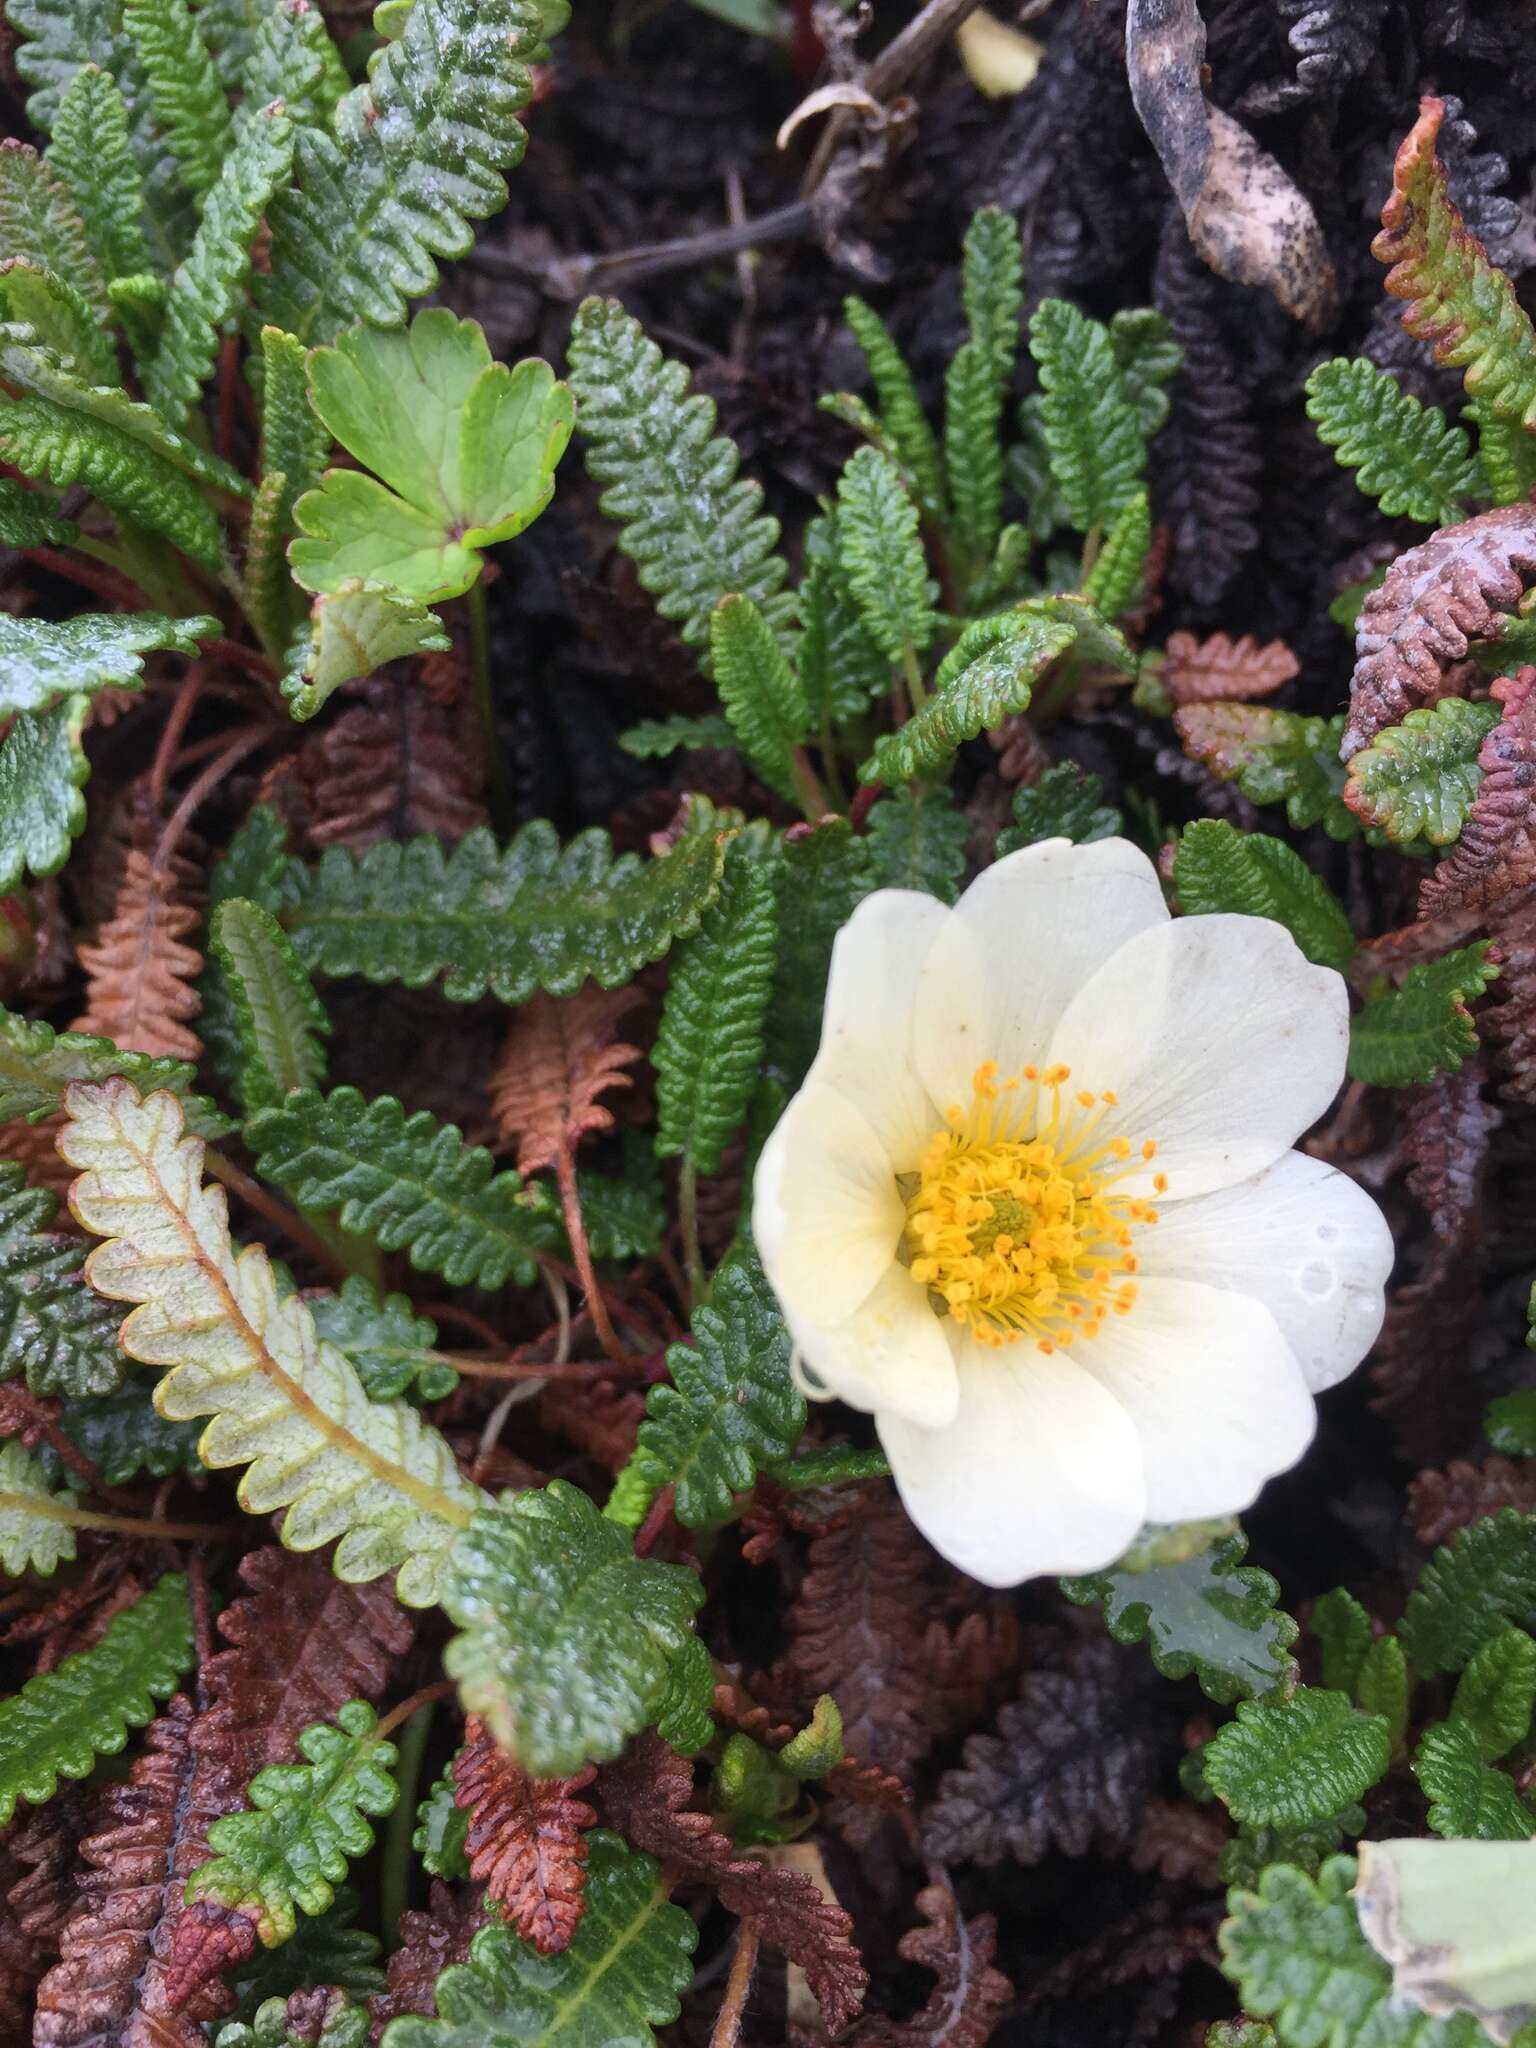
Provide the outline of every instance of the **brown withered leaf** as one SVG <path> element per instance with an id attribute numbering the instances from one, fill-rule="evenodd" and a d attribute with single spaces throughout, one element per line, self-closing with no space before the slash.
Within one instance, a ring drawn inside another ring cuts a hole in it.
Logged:
<path id="1" fill-rule="evenodd" d="M 583 1137 L 613 1127 L 613 1111 L 598 1099 L 612 1089 L 632 1086 L 633 1077 L 624 1070 L 640 1059 L 640 1050 L 619 1038 L 620 1023 L 642 998 L 635 986 L 609 991 L 590 981 L 572 997 L 556 999 L 540 992 L 515 1012 L 492 1076 L 490 1103 L 502 1146 L 517 1145 L 517 1170 L 526 1177 L 555 1164 L 564 1155 L 573 1154 Z"/>
<path id="2" fill-rule="evenodd" d="M 1435 533 L 1395 559 L 1382 584 L 1367 596 L 1358 618 L 1351 704 L 1340 753 L 1347 760 L 1386 727 L 1399 723 L 1409 710 L 1465 691 L 1466 675 L 1457 672 L 1473 640 L 1487 634 L 1497 614 L 1515 610 L 1536 564 L 1536 506 L 1519 503 L 1498 507 Z"/>
<path id="3" fill-rule="evenodd" d="M 35 1125 L 16 1120 L 0 1125 L 0 1161 L 20 1165 L 33 1185 L 43 1187 L 63 1200 L 77 1176 L 75 1170 L 62 1159 L 57 1149 L 56 1140 L 66 1121 L 61 1112 L 42 1119 Z M 67 1231 L 73 1227 L 67 1208 L 62 1208 L 52 1228 L 56 1231 Z"/>
<path id="4" fill-rule="evenodd" d="M 1077 1857 L 1096 1848 L 1113 1855 L 1130 1847 L 1161 1767 L 1165 1729 L 1159 1696 L 1142 1683 L 1142 1661 L 1112 1642 L 1093 1638 L 1068 1646 L 1055 1669 L 1034 1669 L 1021 1681 L 1018 1699 L 999 1710 L 996 1734 L 972 1735 L 963 1746 L 964 1767 L 944 1773 L 937 1798 L 922 1817 L 926 1854 L 944 1863 L 997 1864 L 1007 1857 L 1026 1865 L 1038 1862 L 1053 1848 Z"/>
<path id="5" fill-rule="evenodd" d="M 1515 1102 L 1536 1103 L 1536 906 L 1522 900 L 1518 907 L 1505 906 L 1513 914 L 1501 917 L 1494 934 L 1499 977 L 1495 987 L 1498 998 L 1480 1012 L 1479 1025 L 1484 1037 L 1497 1047 L 1497 1062 L 1504 1084 L 1502 1092 Z"/>
<path id="6" fill-rule="evenodd" d="M 1409 1484 L 1407 1519 L 1418 1541 L 1433 1548 L 1446 1542 L 1460 1530 L 1509 1506 L 1525 1512 L 1536 1512 L 1536 1460 L 1514 1461 L 1496 1454 L 1479 1463 L 1459 1460 L 1442 1469 L 1422 1469 Z"/>
<path id="7" fill-rule="evenodd" d="M 1207 1888 L 1214 1888 L 1219 1880 L 1218 1864 L 1221 1849 L 1230 1838 L 1231 1828 L 1223 1809 L 1218 1806 L 1200 1807 L 1188 1801 L 1153 1799 L 1147 1804 L 1129 1857 L 1133 1868 L 1144 1871 L 1155 1870 L 1164 1879 L 1174 1882 L 1192 1880 Z"/>
<path id="8" fill-rule="evenodd" d="M 437 1978 L 446 1967 L 466 1961 L 474 1934 L 486 1923 L 483 1902 L 478 1890 L 459 1893 L 438 1879 L 431 1884 L 428 1911 L 408 1910 L 401 1915 L 398 1945 L 388 1958 L 386 1990 L 373 1994 L 368 2003 L 375 2041 L 389 2021 L 404 2014 L 435 2015 L 434 1991 Z"/>
<path id="9" fill-rule="evenodd" d="M 1483 1098 L 1487 1075 L 1483 1059 L 1474 1056 L 1456 1073 L 1443 1075 L 1431 1083 L 1403 1091 L 1399 1097 L 1404 1113 L 1404 1154 L 1409 1163 L 1407 1185 L 1425 1211 L 1438 1237 L 1450 1244 L 1463 1242 L 1474 1229 L 1491 1134 L 1503 1120 L 1498 1108 Z"/>
<path id="10" fill-rule="evenodd" d="M 195 1795 L 198 1768 L 189 1741 L 195 1711 L 186 1696 L 177 1694 L 149 1729 L 127 1784 L 109 1788 L 103 1797 L 108 1826 L 79 1845 L 87 1869 L 81 1885 L 87 1905 L 62 1931 L 60 1960 L 44 1975 L 37 1997 L 36 2048 L 205 2048 L 202 2021 L 222 2017 L 234 2000 L 221 1984 L 204 1984 L 197 2001 L 178 2013 L 170 1998 L 167 1971 L 172 1904 L 180 1895 L 185 1877 L 208 1853 L 202 1839 L 213 1816 Z M 224 1797 L 235 1800 L 240 1788 L 230 1777 Z"/>
<path id="11" fill-rule="evenodd" d="M 547 1955 L 568 1947 L 583 1914 L 587 1830 L 596 1824 L 595 1810 L 575 1796 L 596 1776 L 592 1765 L 570 1778 L 533 1780 L 494 1741 L 477 1715 L 466 1721 L 466 1741 L 453 1762 L 456 1804 L 469 1814 L 466 1847 L 472 1877 L 485 1883 L 487 1897 L 499 1907 L 521 1936 Z"/>
<path id="12" fill-rule="evenodd" d="M 242 1558 L 240 1574 L 249 1592 L 220 1614 L 217 1625 L 230 1646 L 209 1659 L 201 1674 L 212 1704 L 196 1718 L 187 1741 L 194 1765 L 192 1795 L 201 1819 L 187 1831 L 182 1878 L 208 1859 L 207 1830 L 215 1818 L 243 1809 L 249 1779 L 268 1764 L 291 1761 L 300 1732 L 316 1720 L 330 1719 L 350 1698 L 378 1699 L 413 1637 L 413 1625 L 385 1580 L 351 1586 L 336 1579 L 324 1557 L 267 1546 Z M 185 1905 L 179 1885 L 168 1902 L 163 1942 L 168 2003 L 178 2009 L 254 1947 L 254 1922 L 209 1900 Z"/>
<path id="13" fill-rule="evenodd" d="M 1175 707 L 1215 701 L 1249 700 L 1270 694 L 1299 673 L 1299 663 L 1288 645 L 1278 638 L 1262 645 L 1251 633 L 1234 640 L 1223 631 L 1201 638 L 1186 630 L 1169 634 L 1160 679 Z"/>
<path id="14" fill-rule="evenodd" d="M 78 956 L 87 980 L 87 1007 L 70 1028 L 114 1040 L 122 1048 L 152 1055 L 197 1060 L 202 1042 L 187 1024 L 201 1012 L 201 998 L 193 984 L 203 967 L 202 954 L 185 940 L 199 924 L 202 890 L 198 868 L 180 852 L 158 868 L 151 851 L 137 844 L 131 848 L 110 919 L 99 929 L 95 943 L 80 946 Z"/>
<path id="15" fill-rule="evenodd" d="M 1480 1411 L 1481 1397 L 1469 1361 L 1469 1350 L 1482 1318 L 1481 1263 L 1470 1246 L 1435 1243 L 1414 1277 L 1396 1286 L 1389 1295 L 1386 1318 L 1368 1369 L 1377 1391 L 1370 1405 L 1389 1421 L 1400 1456 L 1420 1462 L 1442 1454 L 1445 1446 L 1461 1440 Z"/>
<path id="16" fill-rule="evenodd" d="M 1156 1897 L 1145 1906 L 1105 1929 L 1050 1971 L 1033 1978 L 1025 1988 L 1023 2003 L 1027 2008 L 1058 1998 L 1079 1996 L 1127 1984 L 1141 1978 L 1176 1978 L 1196 1962 L 1214 1963 L 1220 1907 L 1213 1902 L 1199 1904 L 1178 1914 L 1171 1901 Z"/>
<path id="17" fill-rule="evenodd" d="M 334 843 L 359 852 L 380 841 L 430 834 L 453 843 L 474 826 L 485 824 L 483 753 L 468 702 L 438 702 L 415 682 L 385 674 L 363 686 L 360 700 L 306 736 L 293 772 L 283 778 L 284 814 L 315 850 Z"/>
<path id="18" fill-rule="evenodd" d="M 902 1958 L 931 1972 L 938 1981 L 922 2011 L 903 2022 L 875 2014 L 861 2021 L 851 2038 L 850 2048 L 983 2048 L 1015 1996 L 1012 1982 L 992 1965 L 996 1947 L 996 1920 L 988 1913 L 965 1921 L 947 1877 L 920 1890 L 914 1903 L 927 1924 L 907 1931 L 896 1944 Z"/>
<path id="19" fill-rule="evenodd" d="M 638 1427 L 645 1414 L 645 1395 L 631 1387 L 621 1387 L 611 1381 L 579 1382 L 566 1380 L 546 1382 L 537 1399 L 541 1424 L 613 1474 L 626 1463 L 634 1449 Z"/>
<path id="20" fill-rule="evenodd" d="M 1420 911 L 1426 917 L 1466 908 L 1488 911 L 1536 881 L 1536 668 L 1525 666 L 1513 677 L 1500 677 L 1491 684 L 1490 695 L 1501 707 L 1500 721 L 1484 737 L 1478 756 L 1483 778 L 1456 845 L 1420 886 Z"/>
<path id="21" fill-rule="evenodd" d="M 27 1448 L 35 1447 L 63 1412 L 63 1404 L 59 1399 L 32 1394 L 22 1381 L 0 1382 L 0 1437 L 18 1439 Z"/>
<path id="22" fill-rule="evenodd" d="M 12 1829 L 5 1845 L 21 1872 L 7 1888 L 6 1901 L 22 1934 L 34 1945 L 39 1969 L 58 1954 L 62 1931 L 79 1900 L 73 1875 L 87 1812 L 87 1796 L 79 1786 L 64 1786 L 47 1804 L 29 1812 Z"/>
<path id="23" fill-rule="evenodd" d="M 868 1979 L 852 1939 L 850 1917 L 798 1872 L 773 1868 L 737 1850 L 707 1814 L 689 1809 L 695 1767 L 649 1732 L 633 1740 L 619 1760 L 601 1771 L 599 1789 L 605 1817 L 633 1845 L 656 1857 L 680 1879 L 707 1884 L 729 1911 L 756 1924 L 764 1941 L 777 1948 L 804 1972 L 828 2028 L 835 2032 L 857 2014 Z"/>

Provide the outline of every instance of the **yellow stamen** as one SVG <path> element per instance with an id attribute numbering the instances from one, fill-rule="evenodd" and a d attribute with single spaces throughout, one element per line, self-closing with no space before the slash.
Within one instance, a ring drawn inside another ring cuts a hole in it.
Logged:
<path id="1" fill-rule="evenodd" d="M 1096 1337 L 1108 1314 L 1126 1315 L 1135 1303 L 1138 1260 L 1130 1251 L 1133 1230 L 1156 1223 L 1156 1212 L 1143 1200 L 1113 1189 L 1155 1155 L 1156 1143 L 1096 1135 L 1106 1110 L 1117 1106 L 1113 1092 L 1062 1094 L 1072 1069 L 1060 1064 L 1000 1079 L 996 1063 L 987 1061 L 975 1069 L 971 1106 L 952 1106 L 922 1156 L 914 1190 L 910 1176 L 903 1255 L 915 1282 L 925 1288 L 937 1311 L 951 1316 L 981 1343 L 999 1346 L 1029 1337 L 1047 1354 Z M 1157 1193 L 1166 1193 L 1166 1176 L 1156 1175 Z"/>

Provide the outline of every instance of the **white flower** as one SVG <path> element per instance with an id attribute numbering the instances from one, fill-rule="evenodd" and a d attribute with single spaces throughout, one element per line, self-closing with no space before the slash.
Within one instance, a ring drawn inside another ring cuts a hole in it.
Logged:
<path id="1" fill-rule="evenodd" d="M 1123 839 L 1078 846 L 1059 839 L 1026 848 L 986 870 L 952 910 L 920 893 L 881 890 L 863 901 L 835 943 L 819 1055 L 763 1152 L 755 1179 L 754 1233 L 811 1390 L 871 1412 L 908 1513 L 950 1561 L 989 1585 L 1105 1567 L 1142 1527 L 1229 1515 L 1300 1457 L 1315 1430 L 1314 1394 L 1348 1375 L 1378 1334 L 1393 1244 L 1377 1205 L 1346 1176 L 1289 1148 L 1329 1105 L 1344 1076 L 1349 1010 L 1341 976 L 1309 962 L 1278 922 L 1228 914 L 1170 920 L 1152 864 Z"/>

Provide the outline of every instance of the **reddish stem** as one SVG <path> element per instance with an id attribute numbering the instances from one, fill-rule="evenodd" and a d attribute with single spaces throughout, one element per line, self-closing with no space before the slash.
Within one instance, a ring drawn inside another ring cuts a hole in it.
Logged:
<path id="1" fill-rule="evenodd" d="M 669 1483 L 657 1495 L 635 1535 L 634 1550 L 636 1557 L 645 1557 L 654 1545 L 672 1514 L 675 1496 L 675 1487 Z"/>
<path id="2" fill-rule="evenodd" d="M 168 867 L 178 844 L 192 818 L 205 800 L 240 760 L 273 737 L 273 727 L 264 723 L 238 733 L 186 791 L 163 830 L 152 861 L 153 870 L 163 871 Z"/>
<path id="3" fill-rule="evenodd" d="M 574 1156 L 570 1144 L 562 1144 L 555 1165 L 565 1224 L 578 1276 L 596 1332 L 607 1356 L 617 1363 L 625 1364 L 629 1362 L 614 1330 L 593 1266 L 577 1188 Z"/>
<path id="4" fill-rule="evenodd" d="M 149 800 L 157 816 L 164 808 L 168 781 L 179 744 L 185 732 L 207 678 L 207 669 L 202 661 L 193 661 L 188 667 L 162 730 L 151 769 L 149 783 Z"/>
<path id="5" fill-rule="evenodd" d="M 748 1998 L 754 1977 L 759 1947 L 759 1935 L 756 1921 L 744 1919 L 739 1922 L 736 1948 L 728 1979 L 724 2001 L 718 2012 L 710 2040 L 710 2048 L 737 2048 Z"/>
<path id="6" fill-rule="evenodd" d="M 42 567 L 77 583 L 108 601 L 134 612 L 146 609 L 147 599 L 133 584 L 106 566 L 91 562 L 77 561 L 51 548 L 41 546 L 22 551 L 26 557 Z"/>
<path id="7" fill-rule="evenodd" d="M 862 832 L 870 812 L 876 800 L 883 792 L 884 784 L 878 781 L 860 786 L 853 799 L 848 813 L 850 825 L 855 833 Z"/>
<path id="8" fill-rule="evenodd" d="M 205 1147 L 204 1162 L 205 1169 L 292 1242 L 307 1252 L 312 1259 L 338 1281 L 345 1280 L 350 1270 L 333 1248 L 296 1213 L 270 1195 L 267 1190 L 210 1144 Z"/>

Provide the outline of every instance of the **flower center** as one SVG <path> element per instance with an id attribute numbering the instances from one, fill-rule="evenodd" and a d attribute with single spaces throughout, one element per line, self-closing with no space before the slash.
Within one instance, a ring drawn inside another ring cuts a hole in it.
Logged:
<path id="1" fill-rule="evenodd" d="M 1097 1334 L 1107 1314 L 1127 1315 L 1136 1300 L 1134 1231 L 1157 1222 L 1157 1210 L 1142 1198 L 1114 1191 L 1116 1183 L 1141 1172 L 1157 1151 L 1150 1139 L 1135 1147 L 1125 1135 L 1101 1136 L 1100 1127 L 1117 1102 L 1113 1093 L 1067 1092 L 1072 1070 L 1060 1065 L 999 1080 L 995 1062 L 977 1068 L 969 1111 L 955 1105 L 923 1154 L 918 1174 L 901 1178 L 908 1209 L 900 1256 L 939 1312 L 951 1315 L 981 1342 L 998 1346 L 1030 1336 L 1046 1354 Z M 1152 1185 L 1164 1193 L 1166 1178 L 1158 1173 Z"/>

